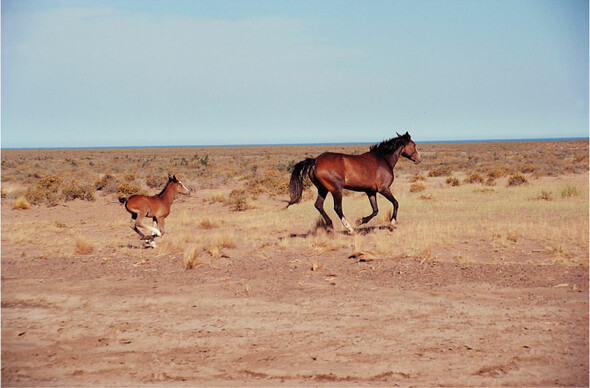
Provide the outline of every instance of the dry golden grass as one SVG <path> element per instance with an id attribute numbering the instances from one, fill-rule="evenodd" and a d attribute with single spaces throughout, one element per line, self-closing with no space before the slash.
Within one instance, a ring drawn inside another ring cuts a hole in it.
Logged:
<path id="1" fill-rule="evenodd" d="M 380 214 L 353 237 L 345 233 L 333 210 L 333 200 L 329 195 L 324 206 L 334 223 L 334 233 L 316 225 L 319 215 L 314 207 L 315 189 L 308 184 L 300 204 L 286 208 L 289 167 L 303 158 L 329 151 L 359 153 L 367 150 L 369 145 L 166 149 L 134 150 L 132 156 L 125 150 L 6 150 L 3 154 L 2 183 L 7 183 L 2 200 L 11 210 L 18 196 L 27 192 L 38 197 L 40 205 L 30 210 L 37 212 L 64 200 L 60 183 L 75 180 L 81 185 L 97 187 L 93 209 L 116 208 L 107 222 L 89 219 L 80 224 L 66 219 L 2 223 L 2 243 L 31 245 L 44 255 L 51 251 L 49 242 L 92 235 L 92 252 L 103 255 L 137 255 L 140 242 L 128 226 L 129 216 L 117 202 L 117 187 L 125 182 L 151 194 L 158 190 L 159 179 L 170 173 L 182 174 L 184 183 L 195 188 L 190 197 L 178 197 L 166 222 L 166 234 L 157 240 L 156 256 L 178 258 L 188 267 L 232 256 L 262 257 L 277 254 L 346 257 L 356 250 L 381 260 L 415 257 L 427 260 L 483 260 L 505 262 L 522 260 L 584 264 L 588 256 L 588 142 L 542 142 L 538 143 L 417 144 L 424 160 L 419 166 L 402 159 L 395 168 L 396 178 L 391 188 L 399 202 L 398 225 L 393 231 L 378 228 L 388 225 L 391 204 L 378 194 Z M 351 224 L 372 211 L 365 194 L 347 192 L 343 205 L 345 215 Z M 512 176 L 522 176 L 529 184 L 508 186 Z M 116 239 L 106 232 L 95 236 L 96 229 L 104 227 L 116 233 Z M 71 252 L 71 245 L 57 248 L 56 255 Z M 67 211 L 58 206 L 54 211 Z"/>
<path id="2" fill-rule="evenodd" d="M 209 218 L 203 218 L 199 223 L 198 225 L 200 229 L 210 230 L 211 229 L 218 228 L 219 226 L 218 222 L 215 221 Z"/>
<path id="3" fill-rule="evenodd" d="M 201 246 L 195 244 L 191 244 L 184 250 L 183 259 L 183 265 L 185 269 L 192 269 L 208 263 L 206 259 L 202 257 L 203 249 Z"/>
<path id="4" fill-rule="evenodd" d="M 16 198 L 14 205 L 14 209 L 25 210 L 27 210 L 31 208 L 31 205 L 27 199 L 23 196 Z"/>
<path id="5" fill-rule="evenodd" d="M 86 237 L 79 235 L 78 234 L 75 238 L 75 243 L 74 252 L 78 254 L 84 254 L 84 255 L 92 253 L 94 251 L 94 247 L 92 243 L 90 243 Z"/>

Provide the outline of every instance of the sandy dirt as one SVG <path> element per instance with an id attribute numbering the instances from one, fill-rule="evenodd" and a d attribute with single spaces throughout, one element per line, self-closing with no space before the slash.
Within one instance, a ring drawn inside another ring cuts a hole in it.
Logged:
<path id="1" fill-rule="evenodd" d="M 483 262 L 427 261 L 410 257 L 391 260 L 363 260 L 341 251 L 324 252 L 319 267 L 310 266 L 312 251 L 260 251 L 241 243 L 225 257 L 190 270 L 183 269 L 182 257 L 157 255 L 155 250 L 143 249 L 127 225 L 128 215 L 113 199 L 99 198 L 94 202 L 73 201 L 53 208 L 39 207 L 21 212 L 2 202 L 2 386 L 298 386 L 588 386 L 588 267 L 559 264 L 537 265 L 527 261 L 495 265 Z M 38 242 L 6 243 L 12 225 L 46 219 L 110 244 L 89 254 L 52 255 L 45 233 Z M 229 212 L 224 207 L 205 207 L 198 196 L 173 205 L 197 212 Z M 306 238 L 278 232 L 277 239 Z M 117 250 L 131 247 L 133 255 L 119 255 Z M 239 242 L 249 237 L 237 225 Z"/>

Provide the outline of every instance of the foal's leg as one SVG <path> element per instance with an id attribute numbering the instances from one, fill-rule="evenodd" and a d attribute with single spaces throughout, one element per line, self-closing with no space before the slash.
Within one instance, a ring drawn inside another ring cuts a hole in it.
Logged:
<path id="1" fill-rule="evenodd" d="M 395 225 L 397 217 L 398 205 L 399 207 L 398 202 L 394 197 L 389 188 L 387 188 L 380 191 L 380 193 L 390 201 L 393 205 L 393 212 L 392 217 L 390 221 L 391 225 Z"/>
<path id="2" fill-rule="evenodd" d="M 350 224 L 346 219 L 343 214 L 342 207 L 342 190 L 338 190 L 333 192 L 332 193 L 334 200 L 334 209 L 336 213 L 339 217 L 343 225 L 348 232 L 352 234 L 354 233 L 354 230 Z"/>
<path id="3" fill-rule="evenodd" d="M 135 224 L 136 228 L 140 227 L 149 231 L 151 231 L 153 236 L 161 237 L 162 234 L 159 229 L 153 227 L 145 224 L 143 223 L 144 217 L 139 217 L 135 220 Z"/>
<path id="4" fill-rule="evenodd" d="M 155 222 L 161 234 L 160 233 L 160 237 L 164 235 L 165 231 L 164 232 L 165 224 L 165 219 L 163 218 L 157 218 Z"/>
<path id="5" fill-rule="evenodd" d="M 320 184 L 316 184 L 316 186 L 318 190 L 318 196 L 315 203 L 315 208 L 319 211 L 323 218 L 326 223 L 327 227 L 332 228 L 333 226 L 332 220 L 329 217 L 325 211 L 323 207 L 324 202 L 327 195 L 328 191 L 324 186 Z"/>
<path id="6" fill-rule="evenodd" d="M 137 222 L 138 214 L 136 213 L 132 213 L 132 219 L 130 223 L 130 227 L 139 235 L 141 239 L 145 239 L 145 235 L 139 230 L 137 226 Z"/>
<path id="7" fill-rule="evenodd" d="M 377 215 L 378 211 L 377 203 L 376 198 L 376 192 L 374 191 L 369 191 L 365 194 L 367 194 L 372 208 L 372 212 L 369 216 L 365 217 L 364 217 L 360 220 L 360 224 L 364 224 L 368 222 Z"/>

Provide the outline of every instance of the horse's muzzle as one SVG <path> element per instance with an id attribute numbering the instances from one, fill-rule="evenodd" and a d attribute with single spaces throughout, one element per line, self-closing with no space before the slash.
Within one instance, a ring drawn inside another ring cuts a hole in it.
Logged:
<path id="1" fill-rule="evenodd" d="M 417 153 L 413 155 L 412 156 L 411 160 L 415 163 L 413 164 L 419 164 L 421 161 L 421 156 Z"/>

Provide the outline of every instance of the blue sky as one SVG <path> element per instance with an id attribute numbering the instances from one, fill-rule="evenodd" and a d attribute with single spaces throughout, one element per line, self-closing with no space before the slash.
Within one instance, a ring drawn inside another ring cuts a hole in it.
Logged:
<path id="1" fill-rule="evenodd" d="M 226 0 L 74 1 L 2 0 L 1 147 L 64 147 L 377 142 L 408 130 L 416 141 L 441 140 L 576 137 L 588 137 L 588 56 L 588 1 L 546 0 L 467 1 L 435 0 L 396 1 L 304 0 L 290 1 L 268 0 L 236 1 Z"/>

